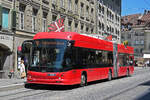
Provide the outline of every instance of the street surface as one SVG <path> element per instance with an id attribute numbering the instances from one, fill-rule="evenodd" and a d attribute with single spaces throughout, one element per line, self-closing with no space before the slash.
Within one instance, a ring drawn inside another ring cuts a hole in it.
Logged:
<path id="1" fill-rule="evenodd" d="M 19 87 L 14 89 L 10 89 L 6 88 L 6 90 L 0 91 L 0 100 L 150 100 L 150 67 L 148 68 L 135 68 L 135 70 L 134 75 L 133 75 L 130 77 L 123 77 L 118 79 L 114 79 L 111 81 L 104 80 L 100 81 L 92 82 L 88 84 L 89 85 L 84 87 L 74 86 L 62 86 L 64 87 L 59 86 L 55 87 L 56 86 L 42 85 L 37 85 L 31 88 L 29 88 Z"/>

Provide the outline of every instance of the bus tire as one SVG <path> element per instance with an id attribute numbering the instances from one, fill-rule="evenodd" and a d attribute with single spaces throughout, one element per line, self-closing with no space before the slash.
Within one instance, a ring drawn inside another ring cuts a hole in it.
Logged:
<path id="1" fill-rule="evenodd" d="M 127 72 L 126 76 L 129 77 L 130 76 L 130 72 L 128 68 L 127 71 Z"/>
<path id="2" fill-rule="evenodd" d="M 80 86 L 82 87 L 87 85 L 87 78 L 86 74 L 82 73 L 81 77 L 81 81 Z"/>
<path id="3" fill-rule="evenodd" d="M 25 83 L 24 87 L 27 88 L 31 88 L 31 84 L 27 83 Z"/>
<path id="4" fill-rule="evenodd" d="M 108 75 L 108 81 L 111 81 L 112 79 L 112 74 L 111 70 L 109 70 Z"/>

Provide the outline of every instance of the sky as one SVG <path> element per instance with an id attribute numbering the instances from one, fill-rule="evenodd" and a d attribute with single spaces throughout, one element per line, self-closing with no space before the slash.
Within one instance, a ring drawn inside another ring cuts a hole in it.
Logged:
<path id="1" fill-rule="evenodd" d="M 150 10 L 150 0 L 122 0 L 122 15 L 121 13 L 122 16 L 134 14 L 140 13 L 144 13 L 145 8 L 146 10 Z"/>

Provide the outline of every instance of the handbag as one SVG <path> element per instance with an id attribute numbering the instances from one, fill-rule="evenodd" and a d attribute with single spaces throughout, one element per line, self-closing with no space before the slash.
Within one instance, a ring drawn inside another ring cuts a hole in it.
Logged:
<path id="1" fill-rule="evenodd" d="M 22 78 L 26 77 L 26 73 L 24 72 L 22 72 L 21 75 Z"/>

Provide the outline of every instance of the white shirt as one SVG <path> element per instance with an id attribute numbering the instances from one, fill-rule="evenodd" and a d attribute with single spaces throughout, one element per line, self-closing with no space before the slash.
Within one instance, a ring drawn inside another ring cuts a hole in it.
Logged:
<path id="1" fill-rule="evenodd" d="M 23 72 L 25 72 L 25 66 L 22 62 L 20 65 L 20 70 L 21 74 Z"/>

